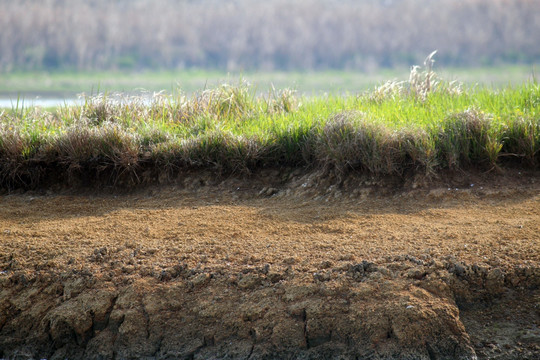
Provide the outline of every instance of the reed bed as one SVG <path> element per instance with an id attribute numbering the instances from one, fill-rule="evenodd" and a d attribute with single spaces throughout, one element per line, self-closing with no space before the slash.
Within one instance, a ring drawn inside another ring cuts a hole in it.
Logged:
<path id="1" fill-rule="evenodd" d="M 538 169 L 540 162 L 540 86 L 534 81 L 502 89 L 472 88 L 440 80 L 431 68 L 431 57 L 427 58 L 424 68 L 413 67 L 409 81 L 390 81 L 366 93 L 341 96 L 302 97 L 290 89 L 272 90 L 261 97 L 248 83 L 226 84 L 188 96 L 179 91 L 173 94 L 157 93 L 150 99 L 109 94 L 84 97 L 82 105 L 64 106 L 50 110 L 15 106 L 0 111 L 0 189 L 33 189 L 53 184 L 90 186 L 107 184 L 121 186 L 152 182 L 159 178 L 173 178 L 183 172 L 209 168 L 220 174 L 248 174 L 263 168 L 293 168 L 322 169 L 343 174 L 353 171 L 380 176 L 408 176 L 419 173 L 431 176 L 444 169 L 497 169 L 509 166 Z"/>

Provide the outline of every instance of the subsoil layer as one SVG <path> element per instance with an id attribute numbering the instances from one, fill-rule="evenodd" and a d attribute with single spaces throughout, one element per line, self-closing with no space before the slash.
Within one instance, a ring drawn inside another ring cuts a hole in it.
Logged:
<path id="1" fill-rule="evenodd" d="M 215 179 L 209 172 L 184 177 L 172 185 L 148 187 L 131 191 L 82 191 L 30 192 L 0 195 L 0 359 L 207 359 L 216 358 L 249 359 L 297 358 L 302 359 L 540 359 L 540 174 L 522 174 L 459 176 L 426 184 L 419 181 L 397 186 L 360 177 L 323 181 L 319 175 L 270 171 L 245 179 Z"/>

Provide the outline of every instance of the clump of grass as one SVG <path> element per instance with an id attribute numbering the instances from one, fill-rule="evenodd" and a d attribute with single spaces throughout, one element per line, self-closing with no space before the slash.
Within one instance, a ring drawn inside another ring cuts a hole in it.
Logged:
<path id="1" fill-rule="evenodd" d="M 108 121 L 97 127 L 89 127 L 83 121 L 73 125 L 54 139 L 54 147 L 56 151 L 56 162 L 63 167 L 70 178 L 83 176 L 99 178 L 102 172 L 113 178 L 113 182 L 126 177 L 133 181 L 137 176 L 137 170 L 141 156 L 140 151 L 141 142 L 138 135 L 129 132 L 118 124 Z"/>
<path id="2" fill-rule="evenodd" d="M 508 123 L 504 124 L 501 133 L 502 140 L 501 149 L 505 157 L 510 157 L 519 159 L 522 162 L 529 166 L 535 167 L 540 164 L 540 121 L 538 118 L 524 117 L 520 116 L 510 120 Z"/>
<path id="3" fill-rule="evenodd" d="M 192 167 L 212 167 L 221 172 L 247 172 L 256 167 L 261 149 L 260 145 L 257 141 L 228 133 L 215 131 L 186 141 L 183 144 L 185 151 L 182 158 L 184 164 Z"/>
<path id="4" fill-rule="evenodd" d="M 349 169 L 360 169 L 375 174 L 396 174 L 401 171 L 400 166 L 403 157 L 403 153 L 400 148 L 398 135 L 381 124 L 366 121 L 362 113 L 354 112 L 341 113 L 331 117 L 317 137 L 315 151 L 317 160 L 326 167 L 332 167 L 342 174 Z"/>
<path id="5" fill-rule="evenodd" d="M 256 111 L 259 104 L 254 92 L 247 82 L 241 80 L 238 85 L 223 84 L 215 88 L 203 90 L 190 98 L 183 96 L 180 101 L 181 105 L 182 115 L 181 119 L 185 120 L 195 118 L 203 114 L 215 118 L 228 118 L 241 119 L 249 116 Z"/>
<path id="6" fill-rule="evenodd" d="M 411 68 L 409 79 L 405 81 L 390 80 L 378 87 L 369 95 L 369 99 L 374 102 L 379 103 L 389 98 L 412 98 L 418 101 L 425 102 L 431 94 L 436 93 L 448 95 L 460 95 L 463 91 L 463 85 L 456 81 L 447 82 L 440 79 L 437 74 L 433 69 L 433 65 L 435 61 L 433 58 L 437 52 L 435 49 L 424 61 L 424 69 L 416 65 Z"/>
<path id="7" fill-rule="evenodd" d="M 469 109 L 462 112 L 449 115 L 439 126 L 439 131 L 437 140 L 439 152 L 439 157 L 443 165 L 451 169 L 456 169 L 473 164 L 482 165 L 486 164 L 495 165 L 502 145 L 498 140 L 493 130 L 493 121 L 484 113 L 474 109 Z"/>
<path id="8" fill-rule="evenodd" d="M 404 173 L 408 171 L 412 173 L 420 173 L 429 176 L 434 176 L 440 164 L 440 160 L 437 154 L 437 148 L 435 139 L 424 129 L 416 127 L 414 128 L 403 128 L 398 135 L 399 137 L 399 145 L 405 155 L 405 158 L 401 164 Z"/>
<path id="9" fill-rule="evenodd" d="M 267 108 L 269 113 L 289 113 L 297 109 L 298 104 L 298 100 L 296 96 L 296 91 L 288 88 L 281 90 L 277 90 L 272 86 L 272 90 L 268 98 L 267 103 Z"/>
<path id="10" fill-rule="evenodd" d="M 39 109 L 20 109 L 16 108 L 10 113 L 2 112 L 0 115 L 0 183 L 5 187 L 35 187 L 39 185 L 42 176 L 45 171 L 44 169 L 50 162 L 49 152 L 51 147 L 48 141 L 49 128 L 50 124 L 50 116 Z"/>
<path id="11" fill-rule="evenodd" d="M 80 106 L 64 106 L 52 112 L 31 108 L 17 108 L 0 111 L 0 187 L 5 188 L 34 188 L 58 181 L 68 184 L 132 184 L 170 178 L 189 169 L 213 169 L 221 173 L 250 173 L 264 167 L 292 167 L 321 168 L 342 175 L 354 171 L 381 176 L 404 176 L 421 173 L 431 176 L 443 169 L 491 168 L 509 165 L 536 168 L 540 165 L 540 86 L 535 82 L 501 90 L 468 89 L 438 80 L 431 67 L 433 54 L 426 59 L 426 72 L 413 67 L 408 82 L 389 82 L 370 93 L 357 96 L 300 97 L 291 90 L 271 91 L 268 96 L 258 96 L 246 83 L 219 86 L 188 97 L 180 92 L 172 95 L 160 93 L 151 96 L 121 98 L 114 94 L 90 96 Z"/>

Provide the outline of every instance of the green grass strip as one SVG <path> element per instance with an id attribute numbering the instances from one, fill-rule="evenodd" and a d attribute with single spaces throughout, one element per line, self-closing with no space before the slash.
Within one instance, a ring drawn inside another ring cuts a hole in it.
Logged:
<path id="1" fill-rule="evenodd" d="M 122 99 L 105 95 L 88 97 L 81 106 L 65 106 L 49 111 L 38 108 L 21 107 L 0 111 L 0 188 L 38 188 L 54 181 L 70 183 L 83 179 L 85 184 L 94 182 L 123 183 L 128 179 L 130 183 L 147 181 L 144 174 L 173 174 L 189 169 L 210 168 L 229 173 L 249 173 L 265 167 L 298 167 L 319 168 L 345 173 L 352 170 L 374 174 L 404 176 L 411 173 L 433 174 L 443 169 L 493 168 L 511 165 L 538 169 L 540 162 L 540 87 L 535 81 L 501 89 L 465 88 L 461 85 L 438 80 L 429 70 L 421 74 L 414 69 L 408 82 L 389 82 L 369 92 L 356 95 L 305 97 L 296 95 L 294 91 L 286 89 L 262 96 L 246 84 L 225 85 L 186 96 L 179 92 L 171 96 L 161 94 L 151 99 L 134 98 Z"/>

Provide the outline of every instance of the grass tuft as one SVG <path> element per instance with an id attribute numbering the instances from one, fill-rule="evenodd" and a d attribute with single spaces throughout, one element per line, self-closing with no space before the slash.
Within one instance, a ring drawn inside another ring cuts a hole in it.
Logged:
<path id="1" fill-rule="evenodd" d="M 507 124 L 504 124 L 501 132 L 502 142 L 501 150 L 506 156 L 520 159 L 520 162 L 531 167 L 537 167 L 540 163 L 540 118 L 522 117 L 512 118 Z"/>
<path id="2" fill-rule="evenodd" d="M 439 152 L 439 157 L 443 165 L 451 169 L 458 169 L 465 166 L 469 166 L 473 164 L 482 165 L 489 164 L 495 166 L 501 146 L 492 130 L 493 122 L 487 115 L 480 111 L 473 109 L 468 110 L 454 114 L 449 115 L 439 126 L 439 132 L 437 140 Z"/>
<path id="3" fill-rule="evenodd" d="M 321 133 L 317 138 L 316 147 L 316 158 L 323 166 L 335 168 L 338 172 L 343 173 L 351 169 L 359 169 L 376 174 L 395 174 L 401 171 L 400 165 L 403 157 L 403 153 L 400 148 L 397 133 L 391 132 L 386 126 L 365 120 L 362 113 L 354 112 L 336 114 L 328 120 Z"/>

